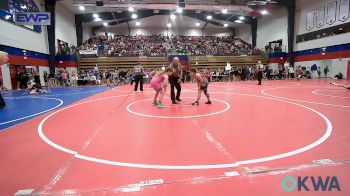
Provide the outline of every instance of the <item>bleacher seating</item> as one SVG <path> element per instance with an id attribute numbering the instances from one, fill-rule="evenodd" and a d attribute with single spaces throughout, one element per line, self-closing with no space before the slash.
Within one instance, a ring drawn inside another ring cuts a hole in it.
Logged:
<path id="1" fill-rule="evenodd" d="M 163 66 L 168 64 L 166 57 L 150 57 L 143 56 L 139 57 L 105 57 L 101 58 L 95 57 L 91 58 L 81 58 L 80 63 L 80 70 L 92 70 L 96 65 L 102 70 L 114 70 L 115 68 L 122 69 L 130 69 L 138 63 L 142 64 L 144 68 L 159 68 Z M 225 66 L 227 62 L 231 63 L 231 66 L 249 66 L 257 64 L 258 61 L 262 61 L 263 64 L 267 64 L 267 59 L 260 55 L 256 56 L 189 56 L 190 65 L 195 67 L 202 68 L 216 68 Z"/>
<path id="2" fill-rule="evenodd" d="M 98 58 L 94 57 L 90 58 L 81 58 L 80 63 L 80 69 L 83 70 L 92 70 L 96 65 L 102 70 L 113 70 L 117 68 L 124 69 L 130 69 L 136 65 L 137 63 L 141 63 L 144 68 L 158 68 L 164 66 L 162 65 L 167 65 L 167 61 L 165 57 L 151 57 L 141 56 L 139 57 L 112 57 Z"/>
<path id="3" fill-rule="evenodd" d="M 90 49 L 99 50 L 98 57 L 93 57 L 81 56 L 80 65 L 80 70 L 91 70 L 97 65 L 101 70 L 130 69 L 138 63 L 142 64 L 144 68 L 157 68 L 168 65 L 166 56 L 174 53 L 179 54 L 185 54 L 189 55 L 190 65 L 200 68 L 211 68 L 224 67 L 228 61 L 233 66 L 248 66 L 255 65 L 259 61 L 266 64 L 268 59 L 262 55 L 260 50 L 253 50 L 250 44 L 247 43 L 235 36 L 224 36 L 220 37 L 214 36 L 192 36 L 172 35 L 169 37 L 162 35 L 148 35 L 126 36 L 121 36 L 117 35 L 113 37 L 103 36 L 99 36 L 92 37 L 79 48 L 83 50 Z"/>
<path id="4" fill-rule="evenodd" d="M 183 54 L 200 56 L 207 55 L 214 55 L 218 56 L 229 55 L 250 55 L 259 54 L 260 51 L 256 50 L 248 43 L 236 36 L 191 36 L 175 35 L 167 36 L 158 34 L 160 35 L 139 35 L 133 36 L 115 35 L 114 37 L 105 35 L 95 36 L 87 40 L 80 48 L 80 50 L 97 50 L 99 56 L 167 56 L 167 53 L 172 52 L 182 53 Z"/>

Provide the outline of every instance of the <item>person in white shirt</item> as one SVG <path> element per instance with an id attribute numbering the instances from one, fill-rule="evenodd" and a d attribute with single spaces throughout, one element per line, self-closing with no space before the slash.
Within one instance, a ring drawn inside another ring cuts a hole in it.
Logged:
<path id="1" fill-rule="evenodd" d="M 93 74 L 90 78 L 91 81 L 93 85 L 96 85 L 96 76 L 94 75 Z"/>
<path id="2" fill-rule="evenodd" d="M 292 79 L 295 77 L 294 74 L 295 72 L 293 67 L 291 65 L 288 70 L 289 72 L 289 78 L 293 78 Z"/>

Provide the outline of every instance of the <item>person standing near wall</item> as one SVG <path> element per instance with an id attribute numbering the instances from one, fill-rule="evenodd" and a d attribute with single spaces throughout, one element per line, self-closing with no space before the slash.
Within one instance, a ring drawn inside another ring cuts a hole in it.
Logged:
<path id="1" fill-rule="evenodd" d="M 326 76 L 327 78 L 327 75 L 329 71 L 329 69 L 327 65 L 324 69 L 325 78 Z"/>
<path id="2" fill-rule="evenodd" d="M 134 91 L 137 91 L 139 83 L 140 83 L 140 90 L 143 91 L 143 80 L 144 70 L 140 63 L 139 63 L 135 66 L 134 67 L 134 71 L 135 83 L 136 81 Z"/>
<path id="3" fill-rule="evenodd" d="M 318 68 L 316 64 L 313 64 L 311 67 L 312 78 L 315 79 L 317 76 L 317 72 Z"/>
<path id="4" fill-rule="evenodd" d="M 257 74 L 258 84 L 256 85 L 261 85 L 263 76 L 263 71 L 264 67 L 262 63 L 260 62 L 262 61 L 258 61 L 257 68 Z"/>
<path id="5" fill-rule="evenodd" d="M 294 79 L 294 75 L 295 71 L 294 72 L 294 67 L 291 66 L 288 68 L 289 72 L 289 79 Z"/>
<path id="6" fill-rule="evenodd" d="M 321 68 L 319 66 L 317 71 L 318 75 L 318 78 L 321 79 Z"/>
<path id="7" fill-rule="evenodd" d="M 7 63 L 9 59 L 8 56 L 9 55 L 5 52 L 0 51 L 0 66 Z M 0 108 L 6 107 L 4 106 L 6 105 L 1 95 L 1 92 L 0 94 Z M 0 89 L 0 93 L 2 90 L 3 89 Z"/>

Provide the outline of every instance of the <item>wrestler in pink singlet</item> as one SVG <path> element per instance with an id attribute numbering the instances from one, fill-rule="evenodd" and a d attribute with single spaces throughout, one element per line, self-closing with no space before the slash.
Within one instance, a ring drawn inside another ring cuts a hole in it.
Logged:
<path id="1" fill-rule="evenodd" d="M 162 75 L 157 75 L 155 76 L 154 76 L 150 82 L 150 84 L 156 91 L 160 91 L 162 88 L 162 84 L 164 81 L 164 76 Z"/>

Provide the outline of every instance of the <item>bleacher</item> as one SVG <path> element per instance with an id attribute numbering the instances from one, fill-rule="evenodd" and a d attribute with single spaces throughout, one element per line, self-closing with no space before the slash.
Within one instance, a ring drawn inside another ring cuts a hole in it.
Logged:
<path id="1" fill-rule="evenodd" d="M 231 64 L 231 66 L 235 67 L 244 66 L 249 66 L 256 65 L 258 61 L 260 61 L 264 64 L 267 64 L 267 59 L 264 57 L 260 55 L 255 55 L 257 56 L 191 56 L 189 57 L 190 63 L 191 66 L 199 68 L 206 68 L 215 69 L 220 67 L 223 68 L 223 66 L 226 66 L 227 62 Z"/>
<path id="2" fill-rule="evenodd" d="M 151 57 L 141 56 L 139 57 L 82 57 L 80 60 L 80 64 L 79 66 L 80 70 L 91 70 L 97 65 L 100 70 L 115 70 L 116 68 L 121 69 L 130 69 L 139 62 L 145 69 L 152 68 L 159 68 L 164 65 L 168 65 L 167 58 L 165 57 Z M 211 68 L 209 69 L 223 68 L 228 61 L 232 66 L 249 66 L 257 64 L 258 61 L 262 61 L 263 64 L 267 64 L 267 59 L 261 55 L 255 56 L 189 56 L 190 65 L 194 67 L 201 68 Z"/>
<path id="3" fill-rule="evenodd" d="M 167 61 L 165 57 L 145 57 L 142 56 L 138 57 L 107 57 L 91 58 L 93 57 L 85 58 L 81 58 L 80 61 L 80 67 L 79 65 L 80 70 L 89 70 L 93 69 L 96 65 L 98 66 L 100 70 L 115 70 L 116 68 L 121 69 L 130 69 L 134 67 L 137 63 L 141 63 L 144 68 L 158 68 L 164 66 L 162 65 L 167 65 Z"/>

